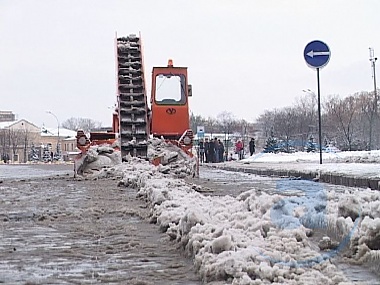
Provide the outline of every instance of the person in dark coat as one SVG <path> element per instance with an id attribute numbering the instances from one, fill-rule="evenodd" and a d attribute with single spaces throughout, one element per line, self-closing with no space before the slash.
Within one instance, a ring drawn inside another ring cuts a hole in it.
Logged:
<path id="1" fill-rule="evenodd" d="M 219 153 L 220 149 L 219 148 L 219 144 L 217 138 L 214 138 L 213 147 L 214 145 L 214 151 L 213 162 L 218 163 L 219 161 Z"/>
<path id="2" fill-rule="evenodd" d="M 199 153 L 200 163 L 204 163 L 205 152 L 205 148 L 204 143 L 202 138 L 199 142 Z"/>
<path id="3" fill-rule="evenodd" d="M 255 139 L 253 138 L 251 138 L 251 141 L 249 143 L 250 156 L 252 156 L 255 152 Z"/>
<path id="4" fill-rule="evenodd" d="M 211 162 L 210 157 L 210 143 L 208 138 L 205 138 L 204 148 L 205 150 L 205 162 L 207 163 Z"/>
<path id="5" fill-rule="evenodd" d="M 218 140 L 219 146 L 219 162 L 224 162 L 224 153 L 225 151 L 224 146 L 220 139 Z"/>

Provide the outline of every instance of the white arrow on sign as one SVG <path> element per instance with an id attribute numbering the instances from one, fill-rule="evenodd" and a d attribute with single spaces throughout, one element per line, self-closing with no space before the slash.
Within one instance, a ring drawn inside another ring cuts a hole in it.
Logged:
<path id="1" fill-rule="evenodd" d="M 330 52 L 328 51 L 319 52 L 315 52 L 312 50 L 306 54 L 308 55 L 308 56 L 312 58 L 315 56 L 323 56 L 330 55 Z"/>

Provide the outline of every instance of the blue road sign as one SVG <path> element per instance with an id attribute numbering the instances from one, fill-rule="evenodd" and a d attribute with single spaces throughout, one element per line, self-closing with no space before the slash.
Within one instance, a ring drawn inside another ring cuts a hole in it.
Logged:
<path id="1" fill-rule="evenodd" d="M 204 132 L 205 134 L 204 130 L 204 126 L 197 126 L 197 137 L 199 138 L 203 138 L 204 136 Z"/>
<path id="2" fill-rule="evenodd" d="M 305 60 L 309 67 L 314 68 L 321 68 L 325 66 L 329 62 L 331 53 L 329 48 L 324 42 L 317 40 L 316 40 L 307 44 L 304 50 L 304 56 Z"/>

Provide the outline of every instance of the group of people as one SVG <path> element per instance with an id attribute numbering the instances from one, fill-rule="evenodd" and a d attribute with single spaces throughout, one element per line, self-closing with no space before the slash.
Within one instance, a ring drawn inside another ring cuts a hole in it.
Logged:
<path id="1" fill-rule="evenodd" d="M 200 160 L 200 163 L 214 163 L 223 162 L 226 160 L 234 160 L 231 152 L 229 158 L 225 152 L 225 148 L 223 144 L 220 139 L 215 138 L 210 140 L 206 137 L 205 140 L 202 139 L 199 141 L 198 156 Z M 238 140 L 235 145 L 235 153 L 238 154 L 238 159 L 240 160 L 244 158 L 244 146 L 241 140 Z M 255 139 L 251 138 L 249 145 L 250 155 L 252 156 L 255 152 Z"/>
<path id="2" fill-rule="evenodd" d="M 238 154 L 238 159 L 240 160 L 244 158 L 244 146 L 241 140 L 238 140 L 235 145 L 235 153 Z"/>
<path id="3" fill-rule="evenodd" d="M 199 142 L 199 158 L 201 163 L 214 163 L 223 162 L 225 159 L 224 154 L 225 156 L 225 150 L 224 145 L 221 141 L 220 139 L 214 138 L 214 140 L 210 140 L 207 138 L 205 138 L 205 141 L 201 140 Z"/>
<path id="4" fill-rule="evenodd" d="M 244 157 L 244 145 L 241 140 L 238 140 L 235 145 L 235 151 L 238 156 L 239 160 L 243 159 Z M 255 139 L 253 138 L 252 137 L 249 143 L 249 147 L 250 155 L 251 157 L 255 152 Z"/>

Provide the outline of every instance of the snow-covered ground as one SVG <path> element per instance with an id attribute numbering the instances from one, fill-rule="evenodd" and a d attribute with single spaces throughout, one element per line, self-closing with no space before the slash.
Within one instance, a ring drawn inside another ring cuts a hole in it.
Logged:
<path id="1" fill-rule="evenodd" d="M 339 162 L 362 163 L 380 163 L 380 150 L 374 150 L 370 151 L 322 151 L 322 158 L 323 162 Z M 246 157 L 244 161 L 249 162 L 319 162 L 320 154 L 319 152 L 311 152 L 277 153 L 258 153 L 248 157 Z"/>
<path id="2" fill-rule="evenodd" d="M 236 160 L 211 165 L 214 167 L 230 168 L 233 169 L 240 168 L 247 169 L 251 168 L 256 169 L 270 169 L 279 172 L 300 172 L 318 174 L 334 174 L 338 176 L 373 179 L 376 181 L 380 179 L 380 150 L 372 150 L 374 151 L 332 152 L 322 152 L 322 164 L 320 164 L 320 153 L 314 153 L 299 152 L 291 153 L 257 153 L 251 156 L 247 156 L 241 161 Z"/>
<path id="3" fill-rule="evenodd" d="M 380 150 L 373 150 L 375 151 L 331 152 L 322 152 L 322 164 L 319 164 L 320 158 L 320 153 L 314 153 L 298 152 L 289 154 L 285 153 L 280 153 L 276 154 L 272 153 L 261 153 L 255 154 L 240 161 L 235 161 L 230 164 L 232 165 L 237 164 L 262 165 L 263 167 L 267 167 L 275 169 L 281 169 L 301 171 L 317 172 L 321 171 L 326 173 L 339 174 L 353 177 L 380 178 Z"/>
<path id="4" fill-rule="evenodd" d="M 120 185 L 137 188 L 138 196 L 146 198 L 151 207 L 152 219 L 193 258 L 202 280 L 210 284 L 361 284 L 349 281 L 331 261 L 336 255 L 359 264 L 369 264 L 376 269 L 380 269 L 380 192 L 364 189 L 351 188 L 344 193 L 323 189 L 320 183 L 300 180 L 283 179 L 279 181 L 276 193 L 267 193 L 258 189 L 252 189 L 241 194 L 236 198 L 228 196 L 219 197 L 202 195 L 198 186 L 190 185 L 182 179 L 178 179 L 178 165 L 174 167 L 177 171 L 162 171 L 162 166 L 156 167 L 145 161 L 133 158 L 127 162 L 101 171 L 98 175 L 120 175 L 121 179 Z M 325 154 L 331 156 L 330 165 L 337 168 L 350 165 L 355 168 L 358 163 L 348 163 L 354 160 L 359 161 L 377 162 L 380 155 L 376 150 L 372 152 L 339 153 Z M 273 154 L 262 154 L 234 163 L 261 162 L 267 161 L 287 163 L 305 161 L 319 161 L 319 154 L 296 153 L 291 155 Z M 312 240 L 319 236 L 319 248 Z M 378 284 L 375 279 L 371 284 Z M 315 162 L 316 168 L 321 166 Z"/>

